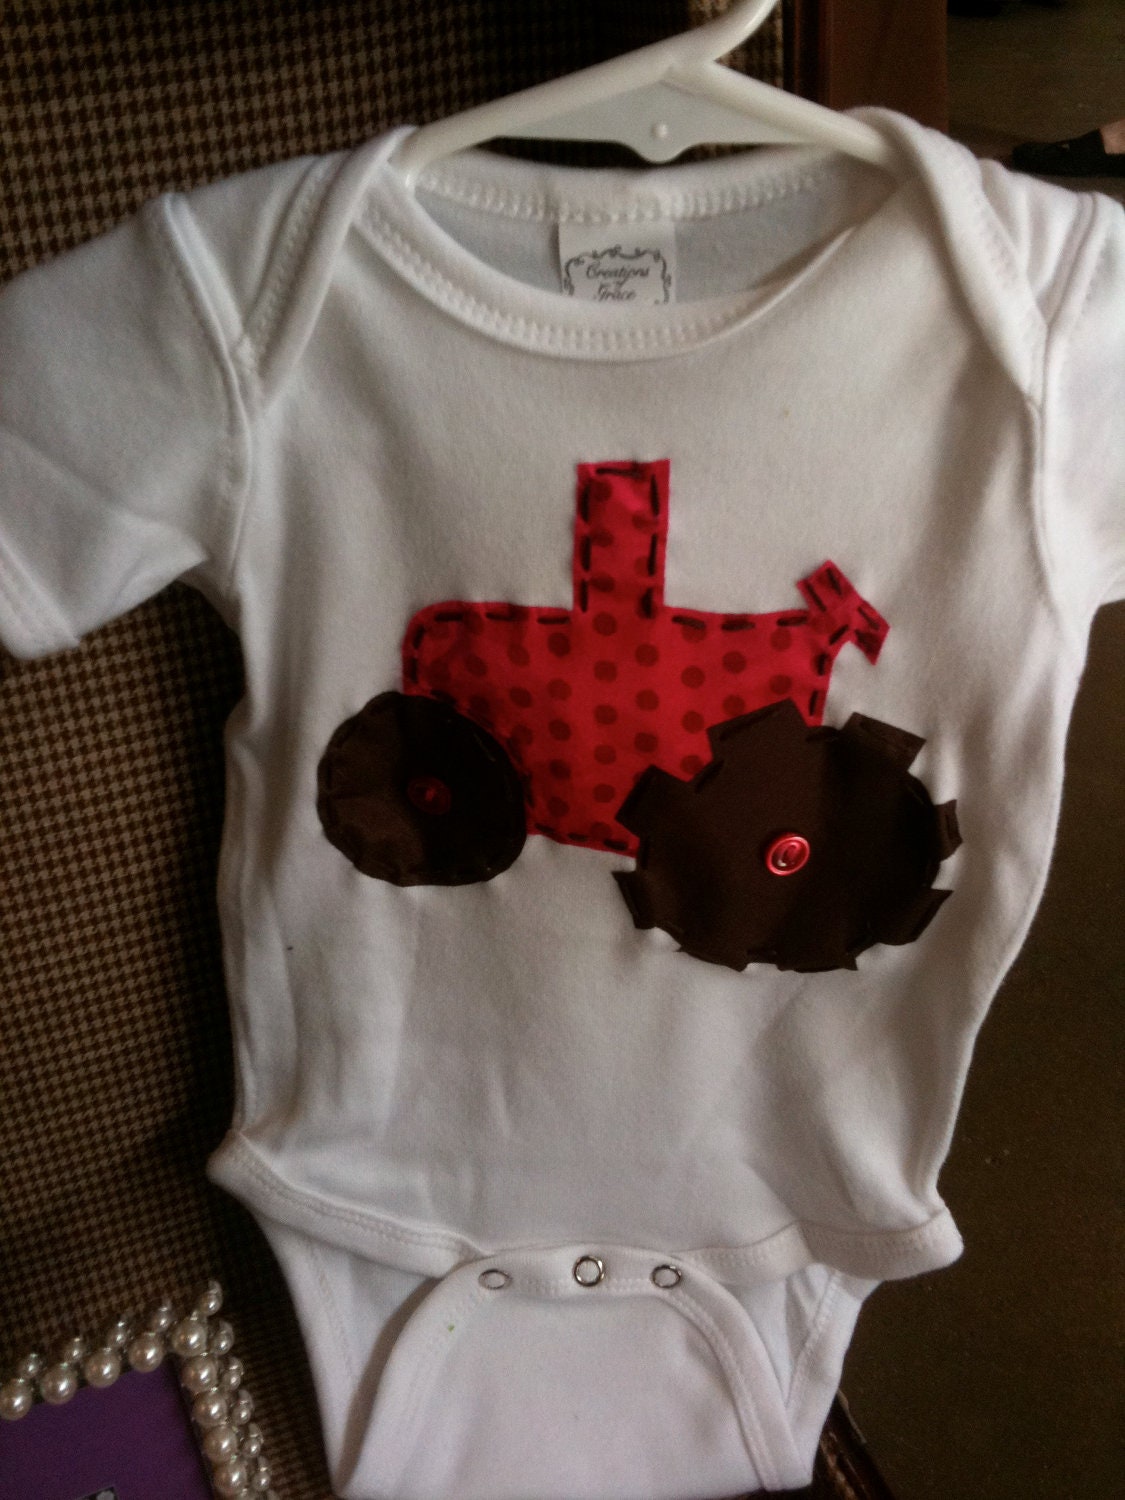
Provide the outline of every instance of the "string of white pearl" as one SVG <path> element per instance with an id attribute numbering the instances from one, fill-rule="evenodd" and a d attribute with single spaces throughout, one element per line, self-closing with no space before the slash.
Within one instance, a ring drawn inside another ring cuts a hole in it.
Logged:
<path id="1" fill-rule="evenodd" d="M 234 1337 L 230 1324 L 217 1317 L 223 1301 L 220 1285 L 213 1280 L 182 1320 L 169 1302 L 160 1303 L 136 1331 L 123 1315 L 94 1343 L 78 1336 L 63 1342 L 53 1363 L 34 1351 L 18 1362 L 13 1376 L 0 1385 L 0 1418 L 14 1422 L 24 1416 L 39 1399 L 54 1406 L 67 1403 L 83 1384 L 100 1389 L 114 1384 L 126 1366 L 141 1373 L 157 1369 L 169 1354 L 176 1360 L 181 1385 L 191 1399 L 191 1415 L 210 1466 L 213 1487 L 222 1500 L 277 1500 L 259 1429 L 251 1420 L 254 1408 L 250 1394 L 242 1385 L 243 1363 L 231 1353 Z"/>

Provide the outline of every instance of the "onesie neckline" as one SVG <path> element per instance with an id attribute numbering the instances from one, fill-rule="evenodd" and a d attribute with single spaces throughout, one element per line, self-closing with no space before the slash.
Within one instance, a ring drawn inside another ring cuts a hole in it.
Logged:
<path id="1" fill-rule="evenodd" d="M 795 268 L 737 292 L 677 303 L 639 305 L 582 301 L 523 282 L 481 259 L 441 228 L 389 160 L 400 140 L 419 128 L 408 122 L 379 136 L 355 223 L 391 267 L 423 297 L 463 323 L 499 341 L 547 355 L 580 360 L 623 361 L 670 357 L 709 343 L 727 333 L 763 319 L 813 281 L 845 250 L 857 229 L 881 216 L 902 190 L 894 184 L 872 211 L 832 233 Z M 515 219 L 544 219 L 593 224 L 635 220 L 676 221 L 734 212 L 815 188 L 833 177 L 858 184 L 879 170 L 848 156 L 817 147 L 765 146 L 724 157 L 651 167 L 591 168 L 539 163 L 474 147 L 434 163 L 419 175 L 418 188 L 456 203 Z"/>

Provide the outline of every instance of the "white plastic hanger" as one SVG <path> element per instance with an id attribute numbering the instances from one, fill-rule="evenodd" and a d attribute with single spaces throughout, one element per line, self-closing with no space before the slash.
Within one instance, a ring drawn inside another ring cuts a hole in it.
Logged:
<path id="1" fill-rule="evenodd" d="M 755 32 L 774 8 L 778 0 L 736 0 L 726 14 L 688 32 L 421 127 L 403 138 L 390 158 L 412 190 L 421 171 L 433 161 L 496 137 L 609 141 L 625 145 L 650 162 L 668 162 L 691 147 L 705 143 L 741 144 L 778 143 L 822 145 L 869 161 L 898 175 L 902 169 L 894 152 L 880 134 L 867 124 L 738 73 L 717 61 Z"/>

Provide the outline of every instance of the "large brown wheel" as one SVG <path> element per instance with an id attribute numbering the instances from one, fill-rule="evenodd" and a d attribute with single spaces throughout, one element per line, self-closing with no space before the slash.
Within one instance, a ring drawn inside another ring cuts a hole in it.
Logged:
<path id="1" fill-rule="evenodd" d="M 953 802 L 935 808 L 924 786 L 907 771 L 923 742 L 911 733 L 857 714 L 842 729 L 809 727 L 788 698 L 710 729 L 713 760 L 685 782 L 653 766 L 640 777 L 616 818 L 641 840 L 635 871 L 615 875 L 637 927 L 663 927 L 693 956 L 741 970 L 753 961 L 804 972 L 855 967 L 856 954 L 876 943 L 907 944 L 919 936 L 950 892 L 931 888 L 940 864 L 961 842 Z"/>

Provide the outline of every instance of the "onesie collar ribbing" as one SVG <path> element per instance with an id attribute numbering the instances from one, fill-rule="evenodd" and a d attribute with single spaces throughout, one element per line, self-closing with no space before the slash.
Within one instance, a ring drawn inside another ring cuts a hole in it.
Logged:
<path id="1" fill-rule="evenodd" d="M 735 293 L 680 303 L 646 305 L 585 302 L 529 285 L 487 264 L 457 242 L 433 219 L 388 160 L 399 141 L 419 127 L 405 123 L 368 145 L 373 155 L 355 222 L 394 269 L 424 297 L 461 321 L 502 342 L 561 357 L 617 361 L 666 357 L 694 348 L 765 314 L 815 278 L 840 251 L 857 226 L 849 225 L 829 238 L 796 272 Z M 829 175 L 855 182 L 877 170 L 840 154 L 813 147 L 767 147 L 701 162 L 646 168 L 575 168 L 532 162 L 474 148 L 434 163 L 419 175 L 419 188 L 452 201 L 513 219 L 559 221 L 591 224 L 702 218 L 762 206 L 788 195 L 813 191 Z"/>

